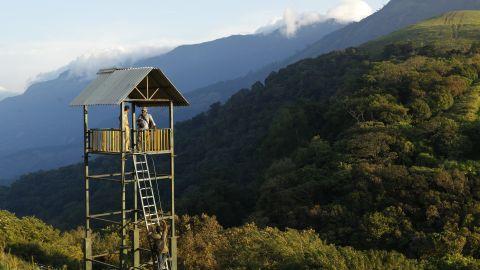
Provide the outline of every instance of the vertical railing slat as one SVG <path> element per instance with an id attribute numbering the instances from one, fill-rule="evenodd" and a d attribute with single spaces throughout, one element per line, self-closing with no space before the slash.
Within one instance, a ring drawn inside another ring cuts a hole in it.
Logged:
<path id="1" fill-rule="evenodd" d="M 138 130 L 133 133 L 137 140 L 137 150 L 143 152 L 155 152 L 170 151 L 171 145 L 170 146 L 171 128 L 165 128 L 161 129 Z M 90 151 L 115 153 L 119 153 L 123 142 L 121 140 L 122 131 L 115 129 L 93 129 L 88 132 L 88 144 L 87 146 Z"/>

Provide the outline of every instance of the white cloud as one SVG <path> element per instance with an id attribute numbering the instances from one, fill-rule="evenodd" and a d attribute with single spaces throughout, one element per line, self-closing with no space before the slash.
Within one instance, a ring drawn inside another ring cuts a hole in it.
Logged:
<path id="1" fill-rule="evenodd" d="M 284 12 L 283 17 L 274 19 L 268 24 L 257 29 L 256 33 L 262 33 L 267 34 L 277 30 L 280 30 L 285 36 L 290 37 L 294 36 L 297 30 L 302 27 L 314 24 L 315 23 L 324 21 L 329 18 L 324 15 L 320 14 L 316 12 L 306 12 L 299 14 L 293 9 L 287 8 Z"/>
<path id="2" fill-rule="evenodd" d="M 270 33 L 276 30 L 280 30 L 285 36 L 290 37 L 294 36 L 298 29 L 302 27 L 325 21 L 329 19 L 333 19 L 340 22 L 345 23 L 356 21 L 358 21 L 372 14 L 373 12 L 372 8 L 363 0 L 342 0 L 340 4 L 330 10 L 325 14 L 321 14 L 317 12 L 305 12 L 298 14 L 295 10 L 288 8 L 284 11 L 283 17 L 274 19 L 268 24 L 257 29 L 256 33 Z"/>
<path id="3" fill-rule="evenodd" d="M 336 20 L 346 22 L 355 21 L 359 21 L 373 13 L 373 9 L 366 2 L 362 0 L 342 0 L 340 5 L 337 6 L 327 12 L 327 16 L 331 18 L 335 18 Z"/>
<path id="4" fill-rule="evenodd" d="M 0 87 L 0 101 L 1 101 L 6 98 L 9 97 L 13 96 L 16 94 L 12 92 L 7 90 L 5 87 L 1 86 Z"/>
<path id="5" fill-rule="evenodd" d="M 33 83 L 53 79 L 63 72 L 69 70 L 68 75 L 72 77 L 76 77 L 84 79 L 89 79 L 93 78 L 99 69 L 113 67 L 126 67 L 130 66 L 139 60 L 150 57 L 160 55 L 167 52 L 172 49 L 172 46 L 156 47 L 158 46 L 133 46 L 129 47 L 121 46 L 117 46 L 108 48 L 93 50 L 79 56 L 68 64 L 54 71 L 39 74 L 28 82 Z"/>
<path id="6" fill-rule="evenodd" d="M 72 75 L 85 77 L 91 75 L 98 66 L 125 66 L 138 59 L 163 53 L 176 46 L 188 43 L 187 41 L 183 40 L 168 38 L 144 40 L 138 42 L 124 42 L 117 40 L 82 40 L 72 41 L 70 40 L 44 41 L 26 43 L 4 44 L 0 43 L 0 84 L 10 91 L 21 93 L 32 83 L 56 78 L 62 72 L 71 67 L 74 71 Z"/>

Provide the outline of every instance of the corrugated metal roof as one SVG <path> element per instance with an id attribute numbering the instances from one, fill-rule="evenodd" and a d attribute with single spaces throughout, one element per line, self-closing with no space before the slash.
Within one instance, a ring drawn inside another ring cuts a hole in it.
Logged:
<path id="1" fill-rule="evenodd" d="M 189 106 L 188 102 L 163 73 L 160 69 L 149 67 L 144 67 L 146 68 L 108 69 L 100 70 L 96 79 L 91 82 L 70 104 L 70 106 L 97 105 L 117 105 L 124 101 L 147 76 L 147 75 L 159 84 L 161 90 L 168 98 L 172 100 L 175 106 Z"/>

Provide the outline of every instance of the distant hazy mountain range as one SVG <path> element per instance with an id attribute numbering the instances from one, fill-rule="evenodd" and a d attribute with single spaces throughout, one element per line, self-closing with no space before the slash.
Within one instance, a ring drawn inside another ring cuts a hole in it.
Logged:
<path id="1" fill-rule="evenodd" d="M 140 61 L 134 65 L 141 66 L 153 66 L 161 68 L 180 90 L 184 93 L 219 82 L 243 76 L 249 72 L 253 72 L 273 62 L 282 61 L 287 57 L 301 51 L 324 36 L 346 25 L 330 19 L 325 21 L 306 26 L 297 30 L 294 36 L 288 38 L 280 29 L 270 33 L 263 33 L 248 35 L 237 35 L 199 44 L 180 46 L 165 54 Z"/>
<path id="2" fill-rule="evenodd" d="M 79 161 L 81 157 L 81 115 L 79 110 L 68 107 L 68 103 L 88 84 L 88 80 L 78 78 L 67 70 L 55 79 L 33 84 L 21 95 L 9 98 L 0 102 L 0 123 L 4 128 L 0 134 L 0 179 L 10 179 L 23 173 L 44 169 L 54 168 Z M 299 29 L 294 36 L 287 37 L 279 30 L 268 33 L 232 36 L 200 44 L 181 46 L 163 55 L 139 61 L 135 66 L 154 66 L 162 68 L 179 89 L 185 93 L 207 85 L 245 75 L 273 62 L 280 61 L 300 51 L 325 35 L 344 26 L 344 24 L 331 20 L 326 20 Z M 202 88 L 189 97 L 190 103 L 206 105 L 192 107 L 189 113 L 180 112 L 178 120 L 193 115 L 218 100 L 217 96 L 203 95 Z M 117 117 L 110 111 L 102 107 L 97 114 L 91 117 L 93 126 L 111 126 Z M 196 98 L 202 100 L 197 103 Z"/>
<path id="3" fill-rule="evenodd" d="M 392 0 L 381 10 L 359 22 L 344 26 L 332 20 L 319 23 L 300 29 L 294 37 L 288 39 L 278 31 L 266 34 L 234 36 L 196 45 L 182 46 L 166 54 L 137 62 L 137 66 L 157 66 L 163 69 L 172 80 L 186 95 L 192 105 L 189 109 L 177 110 L 177 120 L 187 119 L 206 109 L 213 103 L 219 101 L 223 102 L 240 89 L 249 87 L 256 81 L 265 79 L 270 73 L 304 58 L 314 57 L 329 51 L 357 45 L 423 20 L 453 10 L 480 9 L 480 0 Z M 72 163 L 80 160 L 81 134 L 80 111 L 66 107 L 68 103 L 88 82 L 68 75 L 67 71 L 54 80 L 34 84 L 23 95 L 6 99 L 0 103 L 0 124 L 8 128 L 0 134 L 0 179 L 11 178 L 23 173 L 41 169 L 48 169 Z M 102 114 L 101 110 L 97 117 L 92 117 L 93 126 L 112 122 L 116 118 L 109 113 Z"/>
<path id="4" fill-rule="evenodd" d="M 10 97 L 16 95 L 16 93 L 6 90 L 0 89 L 0 101 L 8 97 Z"/>

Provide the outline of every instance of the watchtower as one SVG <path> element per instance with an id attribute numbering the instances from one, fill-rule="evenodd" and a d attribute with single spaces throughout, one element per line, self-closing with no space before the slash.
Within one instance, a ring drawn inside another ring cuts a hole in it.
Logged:
<path id="1" fill-rule="evenodd" d="M 144 67 L 146 68 L 104 69 L 99 71 L 96 78 L 72 101 L 70 106 L 83 106 L 84 144 L 85 210 L 84 269 L 91 270 L 95 264 L 115 269 L 144 269 L 161 261 L 164 269 L 177 270 L 177 253 L 175 229 L 174 178 L 174 127 L 173 112 L 175 106 L 189 106 L 188 102 L 159 68 Z M 92 241 L 93 221 L 103 222 L 119 226 L 121 242 L 116 253 L 119 257 L 119 265 L 114 265 L 101 258 L 112 254 L 92 254 Z M 94 211 L 91 202 L 91 181 L 101 181 L 119 184 L 118 201 L 118 208 L 110 211 Z M 168 252 L 161 256 L 149 256 L 149 249 L 140 247 L 140 227 L 150 234 L 156 226 L 165 225 L 169 228 L 163 232 L 167 237 Z M 97 128 L 89 128 L 89 107 L 94 105 L 110 105 L 118 107 L 119 117 L 112 116 L 111 122 L 119 122 L 118 128 L 101 129 Z M 137 129 L 136 107 L 146 107 L 161 110 L 168 109 L 168 123 L 166 128 L 146 127 L 141 130 Z M 100 155 L 107 155 L 118 157 L 120 165 L 118 171 L 99 174 L 94 174 L 89 166 L 91 158 Z M 151 172 L 148 159 L 160 155 L 166 156 L 170 168 L 158 175 Z M 154 185 L 158 181 L 167 181 L 169 188 L 166 198 L 169 205 L 169 211 L 162 211 L 158 190 L 155 194 Z M 130 113 L 125 110 L 128 103 L 132 109 Z M 130 171 L 128 171 L 130 159 L 133 164 Z M 133 200 L 127 205 L 127 199 Z M 154 259 L 144 259 L 150 257 Z"/>

